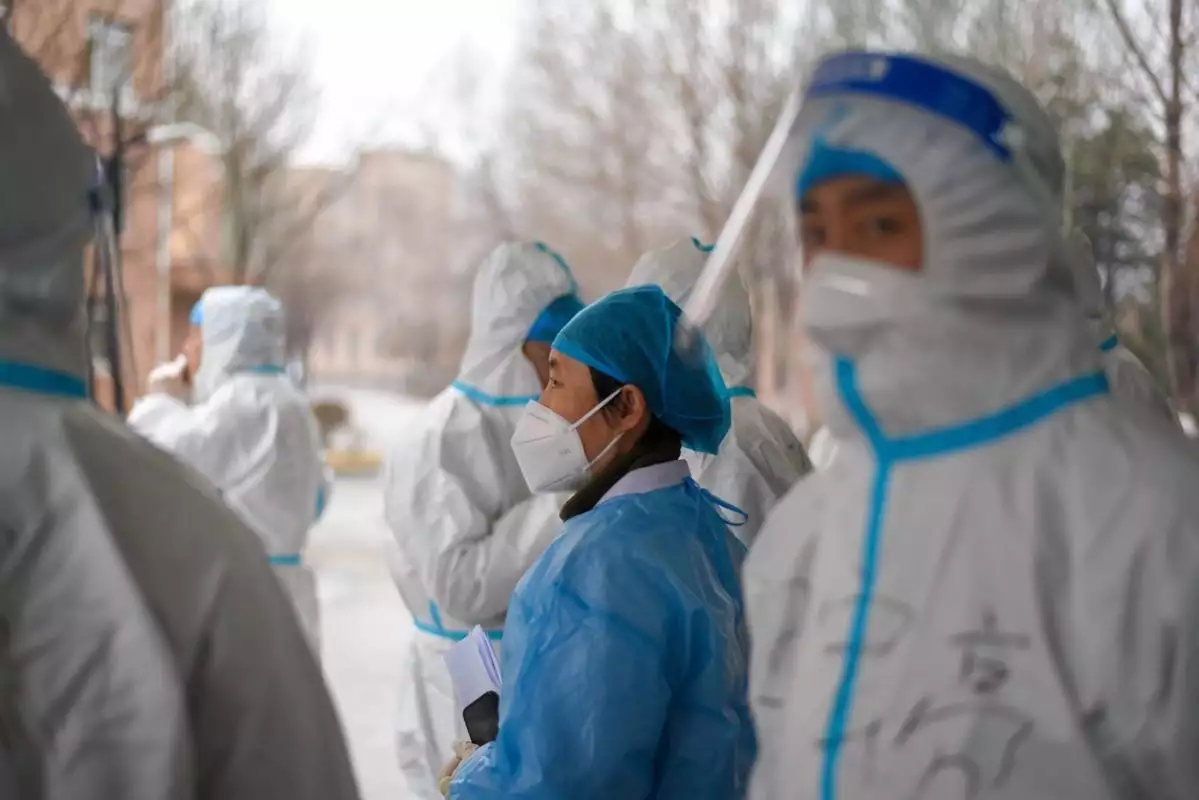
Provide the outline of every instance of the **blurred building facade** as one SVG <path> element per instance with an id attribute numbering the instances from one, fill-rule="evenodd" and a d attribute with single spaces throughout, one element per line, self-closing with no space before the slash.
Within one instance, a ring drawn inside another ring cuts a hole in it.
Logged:
<path id="1" fill-rule="evenodd" d="M 465 341 L 469 315 L 469 285 L 457 262 L 457 174 L 450 162 L 429 153 L 399 149 L 380 149 L 361 153 L 352 183 L 322 212 L 312 230 L 319 271 L 335 270 L 340 277 L 336 300 L 319 321 L 308 355 L 309 373 L 314 381 L 357 384 L 424 393 L 434 392 L 451 379 Z M 320 181 L 309 170 L 299 180 Z"/>
<path id="2" fill-rule="evenodd" d="M 124 284 L 121 364 L 128 400 L 141 391 L 144 377 L 154 363 L 176 352 L 185 334 L 188 310 L 204 288 L 223 279 L 219 267 L 221 158 L 218 147 L 200 130 L 160 124 L 169 81 L 166 59 L 168 21 L 166 0 L 0 0 L 0 17 L 17 42 L 39 62 L 74 115 L 86 139 L 103 158 L 113 154 L 118 136 L 125 144 L 122 251 Z M 110 360 L 104 334 L 106 306 L 94 291 L 88 307 L 94 333 L 91 344 L 100 400 L 110 402 Z"/>

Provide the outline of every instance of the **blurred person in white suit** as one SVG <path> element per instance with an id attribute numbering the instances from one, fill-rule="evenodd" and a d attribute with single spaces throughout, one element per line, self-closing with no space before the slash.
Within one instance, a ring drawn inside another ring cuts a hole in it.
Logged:
<path id="1" fill-rule="evenodd" d="M 399 549 L 392 568 L 399 591 L 416 624 L 400 686 L 397 744 L 400 766 L 413 799 L 439 798 L 438 773 L 454 742 L 464 731 L 442 657 L 447 648 L 478 623 L 498 645 L 509 600 L 518 581 L 560 532 L 563 495 L 530 493 L 509 443 L 525 407 L 548 382 L 550 341 L 583 306 L 577 295 L 577 285 L 565 261 L 542 243 L 511 243 L 498 246 L 478 269 L 473 292 L 470 335 L 456 381 L 433 400 L 392 450 L 386 467 L 385 514 Z"/>
<path id="2" fill-rule="evenodd" d="M 803 269 L 802 319 L 810 338 L 828 358 L 816 381 L 822 413 L 840 448 L 830 467 L 802 482 L 777 506 L 742 569 L 752 645 L 750 691 L 760 745 L 750 793 L 754 799 L 950 800 L 968 794 L 1003 800 L 1194 798 L 1199 786 L 1199 464 L 1191 445 L 1150 411 L 1112 396 L 1094 336 L 1080 312 L 1070 249 L 1061 231 L 1064 163 L 1055 125 L 1033 95 L 1003 70 L 961 57 L 850 50 L 823 58 L 802 95 L 789 102 L 733 219 L 741 225 L 754 205 L 784 209 L 798 237 L 790 267 Z M 721 245 L 740 238 L 735 226 L 720 236 L 710 275 L 723 271 Z"/>
<path id="3" fill-rule="evenodd" d="M 315 575 L 301 558 L 311 530 L 322 510 L 331 485 L 322 455 L 319 427 L 308 400 L 285 370 L 284 312 L 280 302 L 260 287 L 225 286 L 207 289 L 191 313 L 192 330 L 184 347 L 185 368 L 156 370 L 149 383 L 149 393 L 132 408 L 129 425 L 209 478 L 230 506 L 245 516 L 258 532 L 270 564 L 289 594 L 316 653 L 320 653 L 319 608 Z"/>
<path id="4" fill-rule="evenodd" d="M 4 523 L 0 530 L 0 590 L 4 622 L 0 645 L 0 796 L 29 800 L 354 800 L 358 794 L 337 715 L 292 609 L 261 555 L 254 533 L 195 472 L 153 447 L 88 400 L 83 253 L 96 232 L 111 232 L 96 192 L 98 165 L 47 79 L 4 31 L 0 32 L 0 183 L 9 193 L 0 203 L 0 407 L 6 454 L 0 465 Z M 101 236 L 97 248 L 114 245 Z"/>

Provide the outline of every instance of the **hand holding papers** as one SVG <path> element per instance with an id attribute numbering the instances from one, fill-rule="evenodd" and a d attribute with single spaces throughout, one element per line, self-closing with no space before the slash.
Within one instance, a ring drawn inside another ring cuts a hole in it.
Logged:
<path id="1" fill-rule="evenodd" d="M 452 681 L 457 702 L 472 742 L 480 746 L 494 740 L 498 732 L 498 717 L 501 682 L 499 664 L 490 641 L 481 627 L 476 626 L 464 639 L 453 646 L 443 656 Z"/>

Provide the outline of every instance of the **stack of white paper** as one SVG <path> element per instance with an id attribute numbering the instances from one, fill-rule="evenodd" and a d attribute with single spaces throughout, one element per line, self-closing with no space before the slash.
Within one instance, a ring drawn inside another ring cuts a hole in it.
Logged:
<path id="1" fill-rule="evenodd" d="M 443 656 L 452 681 L 460 712 L 491 690 L 500 695 L 501 683 L 499 663 L 489 638 L 480 626 L 475 626 L 465 638 L 451 647 Z"/>

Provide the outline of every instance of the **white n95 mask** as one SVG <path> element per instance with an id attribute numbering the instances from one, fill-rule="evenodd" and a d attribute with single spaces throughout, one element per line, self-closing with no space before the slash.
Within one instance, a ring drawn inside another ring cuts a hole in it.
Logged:
<path id="1" fill-rule="evenodd" d="M 578 428 L 609 404 L 620 392 L 616 390 L 573 424 L 537 401 L 530 401 L 517 425 L 511 444 L 520 469 L 531 491 L 538 493 L 575 491 L 587 481 L 590 468 L 613 448 L 620 439 L 618 434 L 592 461 L 587 459 Z"/>
<path id="2" fill-rule="evenodd" d="M 936 301 L 930 288 L 919 273 L 882 263 L 839 253 L 822 253 L 814 258 L 805 277 L 801 302 L 801 316 L 809 337 L 828 352 L 849 357 L 861 356 L 874 338 L 898 326 L 923 318 L 933 309 Z"/>

